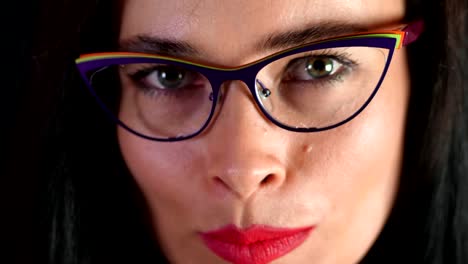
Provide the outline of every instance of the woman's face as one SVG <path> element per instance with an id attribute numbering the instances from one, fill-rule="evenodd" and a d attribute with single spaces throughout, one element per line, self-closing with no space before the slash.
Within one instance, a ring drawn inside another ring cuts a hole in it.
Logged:
<path id="1" fill-rule="evenodd" d="M 203 133 L 192 139 L 172 143 L 154 142 L 138 137 L 119 127 L 118 137 L 123 157 L 148 203 L 155 235 L 170 263 L 228 263 L 220 256 L 232 254 L 245 255 L 232 262 L 262 264 L 270 261 L 263 250 L 276 252 L 271 263 L 356 263 L 364 256 L 378 236 L 393 206 L 399 179 L 403 137 L 408 95 L 408 81 L 405 49 L 396 51 L 385 80 L 376 96 L 367 108 L 352 121 L 334 129 L 317 133 L 298 133 L 285 130 L 273 124 L 260 112 L 245 84 L 239 81 L 224 82 L 226 92 L 217 117 Z M 333 23 L 353 24 L 370 29 L 401 22 L 405 9 L 404 0 L 331 0 L 327 1 L 295 0 L 244 0 L 230 1 L 208 0 L 126 0 L 123 5 L 120 38 L 122 42 L 134 39 L 139 35 L 189 44 L 196 52 L 191 56 L 179 56 L 204 63 L 226 66 L 240 66 L 280 50 L 274 49 L 258 49 L 257 44 L 269 36 L 304 30 L 312 26 Z M 280 242 L 265 235 L 266 229 L 282 230 Z M 232 230 L 246 231 L 250 227 L 252 232 L 248 233 L 249 238 L 231 235 Z M 246 239 L 253 239 L 252 245 L 229 245 L 229 236 L 238 243 L 247 244 Z M 253 242 L 267 236 L 271 242 Z"/>

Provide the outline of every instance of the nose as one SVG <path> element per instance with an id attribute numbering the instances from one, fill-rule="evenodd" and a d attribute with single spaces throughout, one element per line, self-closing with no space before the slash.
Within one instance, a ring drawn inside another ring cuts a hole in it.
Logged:
<path id="1" fill-rule="evenodd" d="M 267 119 L 256 105 L 252 96 L 245 84 L 239 81 L 225 82 L 222 88 L 223 96 L 219 104 L 216 118 L 212 123 L 205 136 L 207 141 L 208 151 L 211 160 L 208 173 L 208 178 L 215 186 L 238 197 L 242 200 L 246 200 L 256 193 L 262 191 L 273 191 L 281 187 L 286 177 L 285 161 L 287 144 L 285 132 Z"/>

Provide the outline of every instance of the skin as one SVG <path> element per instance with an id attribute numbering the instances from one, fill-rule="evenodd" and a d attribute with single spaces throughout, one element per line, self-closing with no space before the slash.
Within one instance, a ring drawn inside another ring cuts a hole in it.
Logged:
<path id="1" fill-rule="evenodd" d="M 315 230 L 301 246 L 271 263 L 356 263 L 366 254 L 383 228 L 395 199 L 399 179 L 404 129 L 409 89 L 406 57 L 404 48 L 395 53 L 384 83 L 370 105 L 355 119 L 335 129 L 317 133 L 294 133 L 275 126 L 258 110 L 245 84 L 234 81 L 225 84 L 228 91 L 218 116 L 205 132 L 193 139 L 172 143 L 154 142 L 138 137 L 119 127 L 118 137 L 123 157 L 147 201 L 156 237 L 171 263 L 226 263 L 207 248 L 197 234 L 232 224 L 244 229 L 254 224 L 291 228 L 315 225 Z M 236 66 L 248 63 L 273 52 L 254 49 L 254 44 L 269 33 L 286 31 L 329 20 L 358 23 L 370 29 L 401 22 L 405 9 L 403 0 L 347 0 L 313 1 L 307 0 L 255 1 L 181 0 L 165 1 L 151 0 L 123 1 L 120 40 L 129 39 L 140 33 L 189 43 L 199 51 L 200 55 L 192 60 L 226 66 Z"/>

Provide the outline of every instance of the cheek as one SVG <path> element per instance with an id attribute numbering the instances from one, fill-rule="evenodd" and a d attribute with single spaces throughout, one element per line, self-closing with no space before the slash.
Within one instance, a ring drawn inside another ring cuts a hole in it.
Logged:
<path id="1" fill-rule="evenodd" d="M 119 127 L 118 134 L 119 142 L 122 154 L 130 171 L 144 194 L 152 211 L 157 210 L 167 210 L 171 211 L 176 208 L 186 205 L 187 197 L 194 196 L 190 192 L 191 188 L 185 188 L 191 184 L 191 173 L 195 169 L 191 161 L 192 157 L 188 148 L 182 148 L 178 147 L 178 143 L 163 143 L 153 142 L 134 136 L 123 129 Z M 188 164 L 192 164 L 190 168 Z"/>
<path id="2" fill-rule="evenodd" d="M 404 51 L 396 53 L 386 79 L 376 96 L 368 107 L 357 117 L 349 123 L 321 135 L 309 142 L 310 153 L 302 160 L 298 164 L 303 174 L 301 181 L 308 193 L 320 193 L 327 198 L 330 206 L 327 213 L 327 219 L 320 228 L 322 240 L 330 243 L 326 245 L 342 248 L 346 252 L 366 252 L 382 228 L 393 205 L 398 186 L 401 159 L 403 152 L 404 129 L 408 97 L 408 79 L 406 65 L 404 61 Z M 317 245 L 321 248 L 325 245 Z"/>
<path id="3" fill-rule="evenodd" d="M 383 177 L 383 175 L 394 175 L 399 168 L 400 161 L 402 154 L 402 147 L 404 136 L 409 87 L 404 49 L 395 54 L 385 80 L 374 98 L 364 111 L 351 121 L 335 129 L 313 135 L 300 135 L 299 141 L 304 147 L 300 148 L 294 147 L 297 151 L 292 154 L 300 173 L 301 170 L 313 175 L 317 174 L 320 176 L 310 177 L 303 175 L 311 180 L 315 179 L 337 181 L 342 185 L 360 184 L 361 179 L 378 182 L 391 176 Z"/>

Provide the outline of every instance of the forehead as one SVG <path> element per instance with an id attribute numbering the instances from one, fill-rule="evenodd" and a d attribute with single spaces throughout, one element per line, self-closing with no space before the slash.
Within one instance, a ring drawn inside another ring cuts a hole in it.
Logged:
<path id="1" fill-rule="evenodd" d="M 349 24 L 354 24 L 369 28 L 400 22 L 404 15 L 405 5 L 404 0 L 254 0 L 170 0 L 124 0 L 122 10 L 120 40 L 130 39 L 138 35 L 147 35 L 169 40 L 187 43 L 196 48 L 199 53 L 219 63 L 230 65 L 239 65 L 263 55 L 254 50 L 253 46 L 266 36 L 277 33 L 283 33 L 326 22 L 339 22 Z"/>

